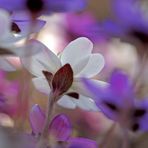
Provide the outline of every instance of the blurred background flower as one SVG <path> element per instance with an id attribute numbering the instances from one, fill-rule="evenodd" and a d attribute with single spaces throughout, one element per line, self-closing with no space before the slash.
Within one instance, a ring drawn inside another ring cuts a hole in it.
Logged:
<path id="1" fill-rule="evenodd" d="M 45 6 L 45 1 L 37 1 L 39 2 L 43 2 L 43 7 L 39 7 L 36 5 L 29 5 L 34 4 L 33 0 L 28 1 L 24 0 L 23 1 L 17 0 L 13 1 L 9 0 L 0 0 L 0 7 L 6 8 L 8 10 L 18 10 L 14 12 L 9 11 L 8 16 L 10 13 L 10 19 L 12 19 L 12 24 L 10 27 L 14 34 L 14 31 L 19 31 L 20 35 L 26 36 L 32 24 L 30 16 L 30 11 L 34 19 L 38 15 L 38 23 L 32 27 L 36 34 L 29 35 L 29 39 L 34 38 L 41 41 L 43 43 L 54 53 L 60 57 L 60 53 L 67 45 L 72 40 L 83 36 L 87 37 L 93 42 L 94 46 L 93 53 L 100 53 L 104 56 L 106 64 L 101 72 L 93 78 L 107 82 L 113 70 L 119 68 L 125 71 L 135 83 L 133 84 L 135 87 L 135 93 L 138 99 L 145 98 L 148 96 L 148 82 L 147 77 L 148 73 L 147 66 L 148 61 L 147 60 L 148 27 L 148 19 L 147 14 L 148 5 L 147 0 L 87 0 L 87 6 L 85 1 L 77 0 L 74 4 L 73 1 L 64 0 L 63 3 L 56 0 L 54 3 L 49 0 L 49 5 Z M 98 140 L 98 143 L 102 143 L 100 141 L 106 134 L 113 122 L 102 114 L 101 112 L 89 112 L 76 108 L 74 110 L 66 109 L 56 105 L 56 107 L 53 115 L 57 115 L 59 113 L 64 113 L 71 119 L 74 129 L 72 135 L 76 136 L 78 135 Z M 21 64 L 20 58 L 15 56 L 16 57 L 0 57 L 0 65 L 1 69 L 6 70 L 11 69 L 11 72 L 8 72 L 8 76 L 11 80 L 15 79 L 19 79 L 20 82 L 28 82 L 28 76 L 32 77 L 24 68 Z M 45 108 L 47 101 L 47 96 L 37 91 L 32 84 L 29 88 L 29 93 L 20 87 L 22 93 L 29 95 L 29 110 L 34 103 L 41 104 L 41 107 Z M 142 148 L 147 148 L 147 143 L 145 142 L 147 138 L 147 134 L 138 134 L 135 134 L 136 141 L 133 140 L 134 147 L 138 148 L 141 144 Z M 22 122 L 16 120 L 17 124 L 11 119 L 7 119 L 8 123 L 13 126 L 17 125 Z M 24 130 L 30 131 L 28 119 L 24 121 Z M 117 126 L 115 132 L 116 139 L 120 140 L 120 131 Z M 11 117 L 11 111 L 7 111 L 8 115 L 8 117 Z M 25 10 L 26 13 L 18 11 L 19 9 Z M 3 122 L 7 118 L 2 115 Z M 16 39 L 20 37 L 15 32 Z M 25 42 L 22 41 L 18 44 L 20 45 Z M 39 87 L 43 84 L 41 81 Z M 75 61 L 77 57 L 73 57 Z M 25 76 L 21 74 L 25 72 Z M 1 29 L 2 33 L 5 30 Z M 3 27 L 3 20 L 1 24 Z M 8 3 L 10 5 L 4 5 Z M 2 39 L 5 36 L 1 36 Z M 4 84 L 2 87 L 6 87 Z M 141 105 L 144 106 L 145 103 Z M 47 14 L 43 15 L 40 14 Z"/>

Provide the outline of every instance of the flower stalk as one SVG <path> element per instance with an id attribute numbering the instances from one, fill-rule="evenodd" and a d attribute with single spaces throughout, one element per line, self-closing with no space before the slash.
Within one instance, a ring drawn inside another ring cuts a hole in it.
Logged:
<path id="1" fill-rule="evenodd" d="M 44 146 L 49 145 L 50 137 L 48 137 L 49 135 L 49 127 L 51 120 L 52 115 L 54 110 L 54 106 L 55 102 L 59 99 L 60 95 L 56 92 L 51 91 L 49 96 L 47 109 L 45 123 L 39 139 L 38 146 L 38 148 L 44 148 Z"/>
<path id="2" fill-rule="evenodd" d="M 49 125 L 51 120 L 52 114 L 54 109 L 54 105 L 57 99 L 58 97 L 59 99 L 59 95 L 58 95 L 52 91 L 51 92 L 49 96 L 48 105 L 46 117 L 45 124 L 42 132 L 41 137 L 47 138 L 48 134 Z"/>

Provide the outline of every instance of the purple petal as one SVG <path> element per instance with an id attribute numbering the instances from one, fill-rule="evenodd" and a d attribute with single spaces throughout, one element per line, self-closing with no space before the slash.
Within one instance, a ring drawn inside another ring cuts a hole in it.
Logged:
<path id="1" fill-rule="evenodd" d="M 133 108 L 134 104 L 134 95 L 133 88 L 131 82 L 128 77 L 127 75 L 122 72 L 118 70 L 117 70 L 113 72 L 110 79 L 110 86 L 106 89 L 105 89 L 103 94 L 101 96 L 102 100 L 103 100 L 101 105 L 100 106 L 100 107 L 105 114 L 110 118 L 114 120 L 118 120 L 119 117 L 120 119 L 120 113 L 130 108 Z"/>
<path id="2" fill-rule="evenodd" d="M 102 29 L 103 32 L 110 36 L 114 36 L 119 37 L 124 36 L 126 32 L 126 28 L 115 22 L 110 20 L 108 20 L 104 21 L 101 25 Z"/>
<path id="3" fill-rule="evenodd" d="M 81 14 L 68 14 L 66 18 L 67 24 L 67 28 L 70 32 L 71 33 L 76 37 L 79 36 L 84 36 L 95 41 L 99 39 L 100 37 L 100 28 L 98 26 L 97 22 L 91 13 L 86 12 Z M 80 21 L 81 21 L 81 23 L 77 23 Z"/>
<path id="4" fill-rule="evenodd" d="M 71 138 L 67 141 L 69 145 L 68 148 L 97 148 L 97 143 L 94 141 L 89 139 L 83 138 Z"/>
<path id="5" fill-rule="evenodd" d="M 144 18 L 144 13 L 142 10 L 141 12 L 140 3 L 137 2 L 139 1 L 131 0 L 114 0 L 113 5 L 113 9 L 114 13 L 123 25 L 127 26 L 132 27 L 132 25 L 142 27 L 146 27 L 147 25 L 147 20 L 145 16 Z"/>
<path id="6" fill-rule="evenodd" d="M 132 86 L 127 76 L 121 72 L 119 71 L 114 71 L 110 79 L 110 85 L 109 85 L 106 87 L 102 88 L 89 80 L 85 79 L 84 78 L 84 83 L 88 89 L 92 94 L 94 98 L 97 105 L 104 114 L 111 119 L 116 121 L 119 119 L 121 111 L 125 110 L 129 108 L 132 108 L 134 104 L 134 98 Z"/>
<path id="7" fill-rule="evenodd" d="M 84 84 L 88 90 L 92 94 L 92 98 L 94 99 L 96 104 L 101 111 L 109 118 L 113 120 L 117 120 L 118 118 L 118 112 L 114 112 L 117 110 L 112 110 L 112 109 L 108 107 L 110 106 L 106 106 L 106 103 L 113 103 L 110 105 L 114 107 L 114 105 L 116 102 L 116 96 L 114 97 L 111 93 L 110 95 L 110 90 L 108 89 L 109 85 L 103 88 L 98 85 L 92 81 L 88 79 L 83 79 L 82 82 L 83 80 Z M 115 107 L 116 109 L 116 106 Z"/>
<path id="8" fill-rule="evenodd" d="M 46 4 L 47 4 L 48 10 L 59 12 L 72 11 L 79 11 L 85 8 L 86 4 L 86 1 L 88 0 L 53 0 L 55 1 L 51 0 L 48 0 Z"/>
<path id="9" fill-rule="evenodd" d="M 59 114 L 61 115 L 58 115 L 55 117 L 54 118 L 50 124 L 49 129 L 50 135 L 54 136 L 58 141 L 66 141 L 69 137 L 71 134 L 71 125 L 67 116 L 63 114 Z"/>
<path id="10" fill-rule="evenodd" d="M 115 70 L 112 74 L 110 80 L 110 85 L 111 83 L 110 88 L 112 91 L 112 93 L 116 94 L 116 95 L 121 97 L 125 99 L 129 99 L 129 95 L 131 97 L 130 100 L 133 100 L 134 99 L 133 94 L 133 89 L 132 84 L 130 80 L 126 74 L 121 71 L 117 70 Z"/>
<path id="11" fill-rule="evenodd" d="M 24 9 L 25 7 L 25 1 L 27 0 L 0 0 L 0 8 L 2 8 L 7 10 L 11 12 L 11 11 L 20 10 Z"/>
<path id="12" fill-rule="evenodd" d="M 21 11 L 19 11 L 19 14 L 17 11 L 13 11 L 11 15 L 12 20 L 17 21 L 23 21 L 21 20 L 26 21 L 31 21 L 32 20 L 29 12 Z"/>
<path id="13" fill-rule="evenodd" d="M 101 85 L 101 82 L 100 84 L 95 82 L 95 81 L 90 80 L 92 79 L 82 78 L 82 83 L 83 81 L 84 85 L 86 88 L 91 94 L 90 96 L 93 98 L 91 99 L 93 99 L 97 102 L 99 103 L 101 100 L 98 98 L 100 97 L 104 94 L 103 90 L 109 86 L 107 85 Z"/>
<path id="14" fill-rule="evenodd" d="M 54 0 L 56 1 L 50 0 L 44 0 L 44 8 L 43 12 L 48 13 L 55 11 L 57 12 L 74 11 L 79 11 L 83 9 L 86 5 L 86 0 Z M 26 0 L 1 0 L 0 3 L 0 8 L 2 8 L 7 10 L 11 12 L 12 11 L 24 10 L 27 9 L 26 4 Z"/>
<path id="15" fill-rule="evenodd" d="M 127 75 L 122 72 L 118 70 L 115 70 L 112 74 L 110 80 L 111 88 L 118 92 L 122 94 L 129 92 L 129 89 L 131 92 L 131 87 L 132 89 L 131 84 L 131 83 Z"/>
<path id="16" fill-rule="evenodd" d="M 45 119 L 45 115 L 39 106 L 39 104 L 38 106 L 37 104 L 33 106 L 30 113 L 30 122 L 32 129 L 32 130 L 34 134 L 38 134 L 42 132 L 42 129 L 44 125 Z"/>

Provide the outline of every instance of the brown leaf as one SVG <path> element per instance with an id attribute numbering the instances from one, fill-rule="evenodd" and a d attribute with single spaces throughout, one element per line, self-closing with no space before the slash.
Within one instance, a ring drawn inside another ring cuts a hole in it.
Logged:
<path id="1" fill-rule="evenodd" d="M 51 83 L 53 76 L 53 74 L 47 71 L 42 71 L 44 75 L 45 76 L 47 81 L 48 81 L 49 86 L 51 87 Z"/>
<path id="2" fill-rule="evenodd" d="M 0 55 L 13 55 L 15 54 L 11 51 L 8 51 L 10 50 L 2 47 L 0 47 Z"/>
<path id="3" fill-rule="evenodd" d="M 67 91 L 71 86 L 73 82 L 73 71 L 70 65 L 71 64 L 66 64 L 58 70 L 55 74 L 52 81 L 52 88 L 55 93 L 56 90 L 59 94 L 60 95 L 61 95 Z"/>
<path id="4" fill-rule="evenodd" d="M 11 26 L 11 30 L 16 33 L 20 33 L 21 31 L 18 25 L 14 22 L 12 22 Z"/>
<path id="5" fill-rule="evenodd" d="M 75 92 L 69 92 L 71 93 L 67 93 L 67 95 L 75 99 L 79 99 L 79 94 Z"/>

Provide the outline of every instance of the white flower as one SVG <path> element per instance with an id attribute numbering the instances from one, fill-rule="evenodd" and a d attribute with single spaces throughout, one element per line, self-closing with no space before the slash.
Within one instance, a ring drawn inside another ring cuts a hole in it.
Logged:
<path id="1" fill-rule="evenodd" d="M 15 22 L 13 22 L 8 12 L 2 9 L 0 9 L 0 47 L 0 56 L 1 54 L 0 61 L 0 69 L 11 71 L 15 70 L 15 68 L 11 63 L 6 57 L 7 55 L 26 56 L 30 53 L 30 51 L 30 49 L 32 53 L 34 53 L 38 52 L 38 48 L 35 48 L 39 46 L 40 46 L 38 41 L 33 40 L 31 41 L 26 45 L 21 45 L 15 44 L 19 41 L 26 37 L 30 34 L 29 30 L 30 22 L 32 21 L 28 20 L 20 20 L 20 18 L 19 17 L 17 21 L 17 17 L 13 18 L 15 19 Z M 33 31 L 30 33 L 36 32 L 42 28 L 44 24 L 44 21 L 38 21 L 37 25 L 35 25 Z M 16 25 L 20 30 L 20 32 L 16 33 L 12 31 L 12 23 Z M 29 52 L 27 52 L 27 48 L 28 50 Z M 15 24 L 16 23 L 18 24 Z"/>
<path id="2" fill-rule="evenodd" d="M 22 61 L 23 65 L 34 75 L 37 77 L 33 78 L 33 82 L 36 88 L 40 91 L 48 95 L 49 95 L 50 91 L 50 89 L 48 83 L 45 78 L 42 72 L 43 71 L 48 71 L 52 73 L 53 74 L 64 65 L 68 63 L 71 66 L 74 73 L 74 80 L 71 87 L 68 91 L 71 92 L 76 92 L 80 95 L 79 99 L 77 99 L 64 95 L 57 103 L 62 106 L 64 107 L 73 109 L 77 107 L 87 110 L 98 110 L 95 104 L 92 99 L 90 99 L 88 91 L 85 90 L 83 85 L 80 80 L 83 77 L 91 79 L 91 78 L 99 73 L 102 69 L 104 65 L 104 59 L 102 55 L 98 53 L 92 54 L 93 45 L 91 41 L 85 37 L 81 37 L 71 42 L 63 51 L 60 55 L 60 57 L 57 56 L 51 51 L 44 46 L 44 50 L 36 55 L 32 55 L 31 60 L 32 64 L 28 63 L 28 58 L 23 58 Z M 93 81 L 100 85 L 105 85 L 105 83 L 101 81 L 92 79 L 92 82 Z"/>
<path id="3" fill-rule="evenodd" d="M 0 47 L 10 48 L 10 50 L 14 47 L 14 43 L 15 43 L 25 37 L 28 37 L 26 36 L 30 34 L 29 33 L 37 32 L 38 31 L 44 26 L 45 22 L 40 20 L 37 20 L 36 24 L 33 26 L 33 30 L 29 31 L 30 30 L 31 20 L 24 18 L 26 20 L 21 19 L 19 15 L 17 19 L 17 17 L 16 15 L 11 17 L 15 20 L 13 20 L 11 19 L 10 14 L 6 11 L 2 9 L 0 9 L 0 35 L 1 33 L 0 40 Z M 20 31 L 21 32 L 16 33 L 12 31 L 12 23 L 17 23 L 15 24 L 19 27 Z M 15 49 L 13 49 L 14 51 L 12 52 L 15 52 Z M 25 17 L 23 14 L 22 17 Z"/>

